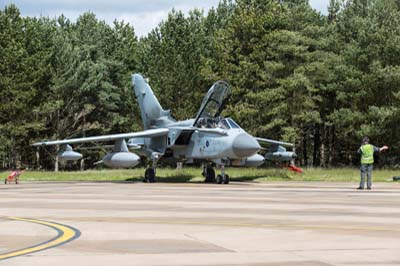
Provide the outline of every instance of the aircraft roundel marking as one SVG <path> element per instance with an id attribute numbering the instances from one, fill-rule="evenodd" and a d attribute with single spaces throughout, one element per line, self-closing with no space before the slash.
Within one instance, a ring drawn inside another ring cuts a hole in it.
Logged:
<path id="1" fill-rule="evenodd" d="M 206 147 L 209 147 L 209 141 L 207 139 L 206 143 Z"/>

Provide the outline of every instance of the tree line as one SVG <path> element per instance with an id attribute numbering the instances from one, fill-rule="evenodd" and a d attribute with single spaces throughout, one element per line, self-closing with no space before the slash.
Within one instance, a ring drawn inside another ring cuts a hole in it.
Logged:
<path id="1" fill-rule="evenodd" d="M 330 0 L 327 16 L 312 9 L 307 0 L 221 0 L 218 6 L 206 13 L 195 9 L 186 14 L 178 10 L 171 10 L 167 18 L 145 36 L 137 37 L 134 27 L 122 21 L 116 21 L 110 25 L 96 18 L 94 13 L 86 12 L 74 22 L 62 15 L 56 18 L 40 17 L 23 17 L 15 5 L 6 6 L 0 13 L 0 167 L 7 168 L 19 164 L 23 166 L 51 168 L 55 150 L 34 149 L 29 144 L 44 139 L 59 139 L 142 130 L 142 124 L 131 84 L 131 74 L 138 72 L 146 76 L 163 107 L 172 110 L 177 120 L 195 116 L 202 98 L 212 84 L 219 79 L 228 81 L 232 89 L 231 101 L 222 115 L 231 117 L 252 134 L 296 143 L 297 163 L 303 166 L 329 167 L 358 164 L 356 152 L 364 135 L 368 135 L 374 144 L 387 145 L 391 148 L 378 162 L 395 167 L 399 165 L 400 123 L 400 2 L 395 0 Z M 85 159 L 90 165 L 104 154 L 105 150 L 85 150 Z"/>

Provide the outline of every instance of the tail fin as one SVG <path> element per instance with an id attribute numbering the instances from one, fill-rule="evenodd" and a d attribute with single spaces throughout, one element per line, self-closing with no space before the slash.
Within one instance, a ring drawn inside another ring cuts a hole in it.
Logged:
<path id="1" fill-rule="evenodd" d="M 144 129 L 152 128 L 156 126 L 156 122 L 161 116 L 165 116 L 168 112 L 163 110 L 159 102 L 145 79 L 139 74 L 133 74 L 132 77 L 132 83 L 139 105 L 141 113 L 141 117 L 144 125 Z"/>

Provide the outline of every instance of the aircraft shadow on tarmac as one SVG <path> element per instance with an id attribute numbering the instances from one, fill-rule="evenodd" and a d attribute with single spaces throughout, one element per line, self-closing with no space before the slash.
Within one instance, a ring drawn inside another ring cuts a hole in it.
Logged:
<path id="1" fill-rule="evenodd" d="M 165 176 L 157 176 L 157 183 L 188 183 L 191 181 L 192 184 L 193 183 L 201 183 L 201 181 L 192 181 L 191 180 L 197 176 L 193 175 L 183 174 L 184 175 Z M 144 176 L 141 176 L 137 177 L 128 178 L 124 181 L 131 182 L 141 182 L 144 180 Z"/>
<path id="2" fill-rule="evenodd" d="M 204 177 L 188 174 L 180 174 L 182 175 L 176 174 L 178 175 L 168 176 L 157 176 L 157 183 L 204 183 Z M 284 180 L 291 180 L 290 176 L 282 173 L 282 174 L 272 176 L 260 175 L 244 175 L 239 177 L 235 176 L 231 176 L 231 181 L 238 182 L 249 182 L 254 181 L 261 178 L 270 179 L 277 177 Z M 133 177 L 125 179 L 126 182 L 141 182 L 145 179 L 142 175 L 137 177 Z"/>

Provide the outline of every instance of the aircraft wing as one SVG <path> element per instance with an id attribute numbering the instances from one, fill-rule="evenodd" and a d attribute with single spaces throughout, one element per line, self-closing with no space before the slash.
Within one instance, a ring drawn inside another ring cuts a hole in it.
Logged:
<path id="1" fill-rule="evenodd" d="M 261 145 L 278 145 L 286 147 L 294 147 L 295 145 L 291 143 L 278 141 L 275 140 L 262 138 L 256 137 L 256 139 L 260 144 Z"/>
<path id="2" fill-rule="evenodd" d="M 145 137 L 146 138 L 158 137 L 168 135 L 169 129 L 164 128 L 160 129 L 151 129 L 143 131 L 137 132 L 117 134 L 98 136 L 79 138 L 50 141 L 37 142 L 31 145 L 34 146 L 45 146 L 51 145 L 74 144 L 78 143 L 99 142 L 111 141 L 115 140 Z"/>
<path id="3" fill-rule="evenodd" d="M 116 145 L 98 145 L 94 146 L 82 146 L 84 147 L 79 146 L 74 148 L 76 150 L 92 150 L 107 149 L 111 149 Z M 141 147 L 141 145 L 135 144 L 127 143 L 127 147 L 130 149 L 140 149 Z"/>

